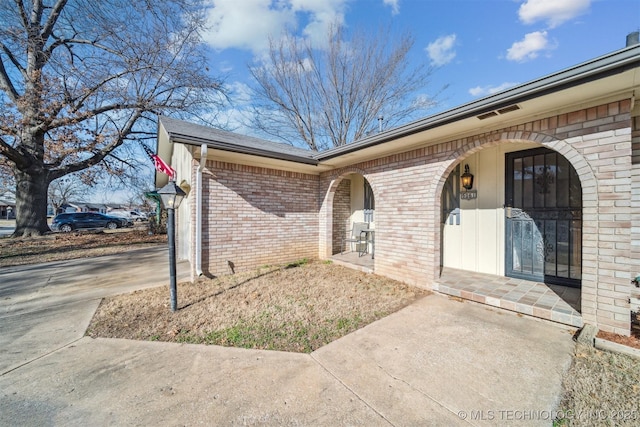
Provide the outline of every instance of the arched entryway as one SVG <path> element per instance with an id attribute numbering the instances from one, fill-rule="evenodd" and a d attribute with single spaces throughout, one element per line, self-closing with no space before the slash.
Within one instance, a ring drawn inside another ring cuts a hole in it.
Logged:
<path id="1" fill-rule="evenodd" d="M 440 292 L 576 326 L 582 326 L 580 285 L 582 276 L 582 189 L 579 177 L 571 163 L 560 153 L 537 144 L 528 142 L 504 141 L 475 148 L 451 166 L 441 194 L 441 222 L 440 235 L 441 274 L 435 286 Z M 466 191 L 459 181 L 467 166 L 474 179 L 473 187 Z"/>
<path id="2" fill-rule="evenodd" d="M 344 263 L 369 272 L 374 271 L 375 255 L 375 197 L 373 189 L 367 179 L 360 172 L 342 174 L 333 184 L 334 189 L 333 194 L 331 218 L 332 223 L 331 248 L 331 256 L 334 261 Z"/>

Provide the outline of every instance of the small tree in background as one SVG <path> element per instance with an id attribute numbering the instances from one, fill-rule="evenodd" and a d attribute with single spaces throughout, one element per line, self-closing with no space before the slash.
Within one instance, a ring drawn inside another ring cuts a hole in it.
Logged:
<path id="1" fill-rule="evenodd" d="M 73 200 L 79 201 L 92 193 L 91 188 L 82 181 L 81 177 L 74 175 L 67 175 L 50 183 L 48 190 L 48 199 L 53 209 L 54 214 L 58 212 L 61 206 Z"/>

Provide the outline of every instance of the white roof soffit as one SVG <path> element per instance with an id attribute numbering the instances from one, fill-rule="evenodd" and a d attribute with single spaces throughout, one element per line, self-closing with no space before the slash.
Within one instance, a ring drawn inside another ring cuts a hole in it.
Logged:
<path id="1" fill-rule="evenodd" d="M 170 164 L 171 164 L 173 152 L 173 146 L 169 143 L 170 137 L 158 119 L 157 142 L 156 140 L 156 153 L 161 159 Z M 169 177 L 165 174 L 156 170 L 155 175 L 155 187 L 160 188 L 166 185 L 169 181 Z"/>
<path id="2" fill-rule="evenodd" d="M 179 143 L 188 146 L 194 158 L 199 158 L 200 154 L 198 147 L 205 143 L 209 147 L 208 158 L 226 162 L 265 167 L 275 169 L 312 174 L 318 174 L 331 168 L 331 166 L 319 166 L 319 161 L 313 157 L 315 152 L 286 144 L 270 141 L 191 123 L 167 117 L 160 117 L 159 122 L 162 130 L 157 134 L 160 145 L 172 143 Z"/>
<path id="3" fill-rule="evenodd" d="M 199 145 L 206 144 L 213 149 L 273 158 L 317 166 L 318 162 L 314 157 L 315 152 L 283 143 L 275 142 L 201 125 L 187 122 L 167 117 L 160 117 L 159 121 L 167 132 L 171 142 L 177 142 L 188 145 Z"/>
<path id="4" fill-rule="evenodd" d="M 321 163 L 337 167 L 409 150 L 469 135 L 487 132 L 527 120 L 532 120 L 554 112 L 558 114 L 632 96 L 633 90 L 640 88 L 640 45 L 635 45 L 592 60 L 542 78 L 449 110 L 375 135 L 353 143 L 316 154 Z M 482 120 L 477 117 L 483 115 L 493 116 Z"/>
<path id="5" fill-rule="evenodd" d="M 239 145 L 231 144 L 225 142 L 195 138 L 187 135 L 179 135 L 171 133 L 171 142 L 199 146 L 202 144 L 206 144 L 213 149 L 233 153 L 271 158 L 279 160 L 294 162 L 315 166 L 319 163 L 317 160 L 311 157 L 305 157 L 275 152 L 268 150 L 263 150 Z"/>
<path id="6" fill-rule="evenodd" d="M 331 165 L 323 165 L 318 161 L 312 158 L 295 156 L 264 150 L 256 150 L 248 147 L 229 144 L 223 142 L 199 140 L 186 136 L 171 134 L 169 141 L 173 143 L 180 143 L 191 147 L 190 152 L 194 158 L 200 159 L 200 151 L 198 147 L 202 144 L 206 144 L 209 148 L 207 155 L 207 159 L 224 162 L 247 165 L 307 174 L 316 175 L 333 168 Z"/>
<path id="7" fill-rule="evenodd" d="M 320 163 L 312 164 L 280 159 L 275 157 L 244 153 L 236 151 L 224 150 L 214 147 L 210 144 L 206 144 L 210 147 L 207 154 L 207 159 L 223 162 L 239 164 L 251 166 L 262 167 L 269 169 L 283 170 L 292 172 L 296 172 L 313 175 L 318 175 L 323 172 L 333 169 L 332 166 Z M 191 155 L 196 159 L 200 159 L 200 151 L 197 145 L 189 143 Z M 183 143 L 178 139 L 174 139 L 173 142 Z"/>

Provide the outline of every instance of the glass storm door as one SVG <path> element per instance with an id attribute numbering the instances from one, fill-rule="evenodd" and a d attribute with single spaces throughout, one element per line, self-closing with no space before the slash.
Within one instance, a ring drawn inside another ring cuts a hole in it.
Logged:
<path id="1" fill-rule="evenodd" d="M 580 181 L 574 169 L 562 155 L 544 148 L 506 154 L 505 234 L 506 240 L 506 276 L 548 283 L 579 287 L 581 283 L 582 243 L 582 194 Z"/>

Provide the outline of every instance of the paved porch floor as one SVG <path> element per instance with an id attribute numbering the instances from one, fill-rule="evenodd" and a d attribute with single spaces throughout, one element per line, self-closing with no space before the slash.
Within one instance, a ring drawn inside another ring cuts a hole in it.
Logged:
<path id="1" fill-rule="evenodd" d="M 580 289 L 529 281 L 524 280 L 448 268 L 444 268 L 439 279 L 435 283 L 434 290 L 446 294 L 537 317 L 577 327 L 582 327 L 583 323 L 580 311 L 580 305 L 581 293 Z"/>
<path id="2" fill-rule="evenodd" d="M 347 267 L 368 273 L 374 273 L 374 260 L 370 254 L 364 254 L 361 257 L 357 251 L 350 251 L 348 252 L 339 253 L 332 255 L 331 260 L 336 264 L 343 265 Z"/>
<path id="3" fill-rule="evenodd" d="M 440 277 L 433 286 L 433 290 L 445 294 L 544 319 L 576 327 L 583 327 L 583 322 L 580 312 L 581 296 L 581 289 L 555 285 L 551 285 L 519 279 L 448 268 L 444 268 Z M 345 252 L 332 255 L 331 259 L 334 263 L 368 273 L 374 273 L 374 260 L 369 253 L 359 257 L 358 252 Z"/>

